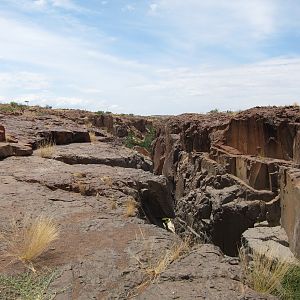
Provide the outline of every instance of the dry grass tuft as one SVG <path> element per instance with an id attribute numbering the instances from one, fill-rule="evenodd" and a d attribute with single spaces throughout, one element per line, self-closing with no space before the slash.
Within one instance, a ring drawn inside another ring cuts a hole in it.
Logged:
<path id="1" fill-rule="evenodd" d="M 291 265 L 285 261 L 278 261 L 277 259 L 273 258 L 272 251 L 265 253 L 253 253 L 250 257 L 250 261 L 246 254 L 245 255 L 245 250 L 241 249 L 239 253 L 241 264 L 245 275 L 246 283 L 256 291 L 263 294 L 275 294 L 280 296 L 284 296 L 285 292 L 282 284 L 283 280 L 287 274 L 291 271 Z"/>
<path id="2" fill-rule="evenodd" d="M 146 267 L 145 271 L 148 276 L 149 280 L 152 281 L 158 278 L 162 272 L 164 272 L 169 265 L 176 260 L 190 249 L 190 239 L 185 239 L 187 240 L 183 240 L 179 243 L 174 244 L 170 249 L 166 250 L 165 254 L 153 265 L 150 264 L 150 265 Z"/>
<path id="3" fill-rule="evenodd" d="M 132 198 L 128 198 L 126 201 L 125 208 L 125 216 L 128 217 L 132 217 L 136 216 L 138 209 L 139 206 L 137 202 Z"/>
<path id="4" fill-rule="evenodd" d="M 89 135 L 91 144 L 92 143 L 97 142 L 97 138 L 95 134 L 95 132 L 91 132 L 90 130 Z"/>
<path id="5" fill-rule="evenodd" d="M 87 189 L 88 191 L 86 184 L 84 182 L 78 181 L 77 184 L 78 189 L 81 195 L 87 195 Z"/>
<path id="6" fill-rule="evenodd" d="M 50 141 L 42 141 L 38 146 L 37 152 L 40 157 L 47 158 L 51 158 L 55 152 L 55 143 Z"/>
<path id="7" fill-rule="evenodd" d="M 182 240 L 173 244 L 170 249 L 166 249 L 164 255 L 162 255 L 160 259 L 155 261 L 155 263 L 152 263 L 152 250 L 151 244 L 155 243 L 155 241 L 148 243 L 149 241 L 145 239 L 144 234 L 140 228 L 141 237 L 141 241 L 138 242 L 144 242 L 146 247 L 145 252 L 141 257 L 133 256 L 138 262 L 144 270 L 146 275 L 142 282 L 128 293 L 128 299 L 130 299 L 135 296 L 136 296 L 147 287 L 154 281 L 159 278 L 160 275 L 166 270 L 168 266 L 190 250 L 191 240 L 189 239 Z"/>
<path id="8" fill-rule="evenodd" d="M 78 178 L 82 178 L 86 177 L 86 174 L 82 172 L 76 172 L 72 174 L 74 177 Z"/>
<path id="9" fill-rule="evenodd" d="M 11 231 L 7 234 L 0 235 L 2 239 L 6 245 L 6 256 L 13 258 L 13 261 L 17 260 L 21 261 L 25 263 L 30 263 L 46 251 L 50 244 L 54 241 L 59 238 L 59 231 L 57 226 L 54 222 L 52 218 L 44 217 L 39 217 L 30 223 L 26 221 L 23 228 L 19 228 L 16 224 L 13 225 Z"/>
<path id="10" fill-rule="evenodd" d="M 112 177 L 108 176 L 103 176 L 99 178 L 101 179 L 100 180 L 106 185 L 110 187 L 112 187 L 113 183 Z"/>

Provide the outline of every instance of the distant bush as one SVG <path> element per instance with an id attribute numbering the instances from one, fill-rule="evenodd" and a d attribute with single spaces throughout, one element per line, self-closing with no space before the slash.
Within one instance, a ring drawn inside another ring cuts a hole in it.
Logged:
<path id="1" fill-rule="evenodd" d="M 98 114 L 96 115 L 102 115 L 106 113 L 103 111 L 98 111 L 94 113 Z"/>
<path id="2" fill-rule="evenodd" d="M 136 138 L 133 132 L 129 132 L 129 133 L 125 140 L 125 146 L 129 148 L 133 148 L 135 146 L 139 146 L 144 148 L 148 151 L 150 152 L 152 143 L 155 138 L 156 132 L 153 126 L 147 128 L 148 132 L 146 134 L 143 140 Z"/>
<path id="3" fill-rule="evenodd" d="M 219 113 L 219 111 L 216 107 L 215 109 L 209 111 L 210 114 L 217 113 Z"/>
<path id="4" fill-rule="evenodd" d="M 23 111 L 26 107 L 27 106 L 13 101 L 12 102 L 0 105 L 0 111 L 7 112 Z"/>

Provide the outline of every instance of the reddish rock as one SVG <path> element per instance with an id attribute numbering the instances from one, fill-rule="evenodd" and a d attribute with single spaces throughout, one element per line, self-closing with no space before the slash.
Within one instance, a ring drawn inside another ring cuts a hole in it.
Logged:
<path id="1" fill-rule="evenodd" d="M 300 259 L 300 169 L 292 169 L 282 168 L 281 173 L 281 190 L 280 194 L 281 200 L 281 223 L 287 234 L 292 252 Z"/>

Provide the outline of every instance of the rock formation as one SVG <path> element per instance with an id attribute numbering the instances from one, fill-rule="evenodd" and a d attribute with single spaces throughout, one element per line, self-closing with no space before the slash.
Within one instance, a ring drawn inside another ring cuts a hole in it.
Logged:
<path id="1" fill-rule="evenodd" d="M 297 223 L 300 218 L 298 208 L 297 185 L 294 178 L 292 184 L 289 183 L 288 177 L 292 169 L 299 170 L 299 137 L 300 115 L 299 107 L 287 107 L 281 108 L 269 107 L 252 109 L 236 114 L 226 114 L 222 113 L 205 115 L 188 114 L 170 118 L 160 126 L 153 152 L 154 173 L 165 175 L 173 184 L 177 210 L 177 216 L 197 232 L 204 232 L 207 239 L 211 240 L 223 250 L 226 254 L 235 255 L 243 232 L 259 221 L 267 220 L 271 226 L 280 225 L 280 201 L 283 208 L 282 224 L 287 232 L 292 250 L 296 255 L 300 255 L 298 246 L 300 237 Z M 292 191 L 292 195 L 284 190 Z"/>
<path id="2" fill-rule="evenodd" d="M 147 118 L 97 113 L 75 110 L 55 110 L 29 107 L 19 111 L 0 113 L 0 232 L 8 230 L 8 225 L 13 218 L 21 226 L 24 219 L 34 219 L 42 214 L 53 216 L 60 226 L 61 236 L 45 254 L 36 262 L 37 268 L 57 268 L 59 274 L 50 285 L 50 289 L 60 291 L 55 299 L 195 299 L 273 299 L 273 297 L 260 295 L 244 285 L 242 272 L 237 259 L 223 255 L 235 256 L 243 233 L 257 222 L 267 220 L 272 227 L 282 222 L 294 253 L 299 252 L 299 220 L 298 185 L 299 141 L 298 126 L 300 115 L 299 108 L 256 108 L 236 115 L 224 114 L 196 115 L 190 114 L 175 117 Z M 178 236 L 164 230 L 162 218 L 174 219 L 177 233 L 183 236 L 190 233 L 202 242 L 168 263 L 156 279 L 149 276 L 149 269 L 159 263 L 181 240 Z M 129 132 L 141 140 L 147 133 L 150 127 L 155 127 L 157 135 L 153 144 L 152 161 L 144 148 L 127 149 L 123 145 Z M 5 274 L 15 274 L 25 271 L 23 264 L 9 264 L 9 257 L 0 260 L 0 270 Z M 45 145 L 50 148 L 48 153 L 39 152 Z M 1 243 L 0 250 L 5 250 Z"/>

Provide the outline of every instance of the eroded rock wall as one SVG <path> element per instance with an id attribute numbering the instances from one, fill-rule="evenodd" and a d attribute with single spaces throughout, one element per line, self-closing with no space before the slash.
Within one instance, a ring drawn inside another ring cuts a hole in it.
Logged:
<path id="1" fill-rule="evenodd" d="M 285 230 L 288 236 L 289 241 L 292 252 L 300 259 L 300 169 L 290 169 L 282 168 L 281 173 L 281 223 Z"/>
<path id="2" fill-rule="evenodd" d="M 163 174 L 173 183 L 176 202 L 176 212 L 179 220 L 177 224 L 181 229 L 182 233 L 187 231 L 188 226 L 198 234 L 203 234 L 217 245 L 226 253 L 231 255 L 235 254 L 240 241 L 241 235 L 247 228 L 253 227 L 256 222 L 267 220 L 271 226 L 279 225 L 281 216 L 280 207 L 280 168 L 299 168 L 299 153 L 300 135 L 298 130 L 300 123 L 300 107 L 267 107 L 265 108 L 256 108 L 237 114 L 184 115 L 168 119 L 160 128 L 153 150 L 154 172 L 158 174 Z"/>

